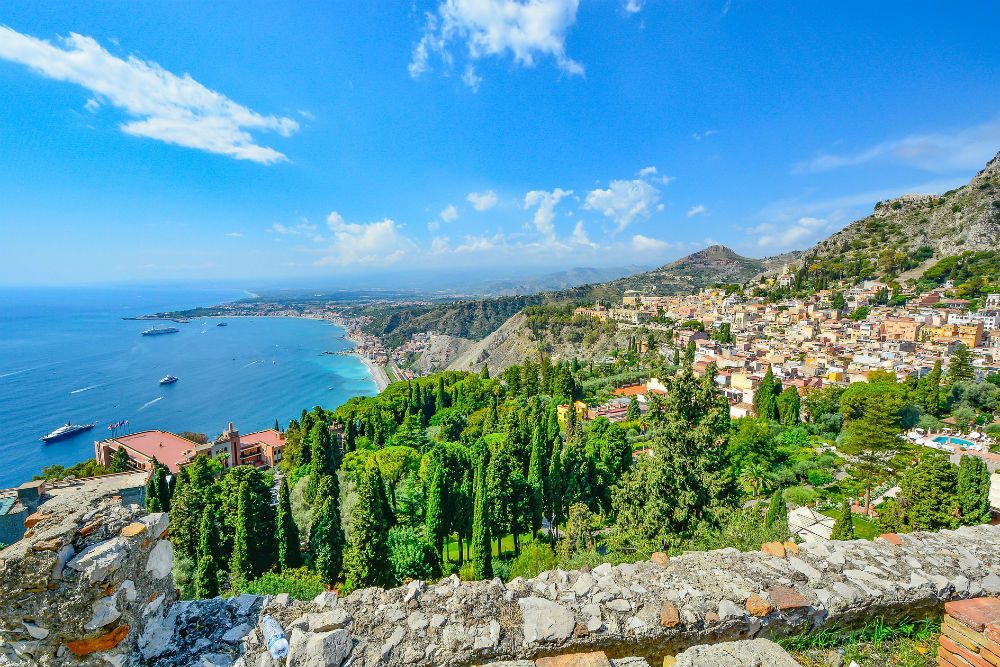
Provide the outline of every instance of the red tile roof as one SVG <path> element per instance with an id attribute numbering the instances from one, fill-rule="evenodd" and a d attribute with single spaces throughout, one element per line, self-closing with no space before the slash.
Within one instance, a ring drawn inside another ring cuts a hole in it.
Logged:
<path id="1" fill-rule="evenodd" d="M 192 455 L 197 445 L 193 442 L 171 433 L 158 430 L 149 430 L 111 439 L 141 454 L 150 459 L 154 457 L 161 463 L 167 466 L 171 472 L 178 472 L 178 463 L 183 463 Z"/>

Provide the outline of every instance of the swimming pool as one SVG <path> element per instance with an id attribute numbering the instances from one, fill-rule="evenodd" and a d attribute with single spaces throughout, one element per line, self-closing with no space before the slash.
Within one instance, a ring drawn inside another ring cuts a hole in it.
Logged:
<path id="1" fill-rule="evenodd" d="M 964 439 L 951 436 L 938 436 L 933 439 L 934 442 L 945 444 L 953 444 L 965 448 L 969 448 L 975 446 L 975 443 Z"/>

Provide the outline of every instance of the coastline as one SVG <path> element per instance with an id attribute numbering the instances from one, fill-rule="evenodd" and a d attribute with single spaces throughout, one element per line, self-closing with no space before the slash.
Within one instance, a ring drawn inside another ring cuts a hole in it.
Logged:
<path id="1" fill-rule="evenodd" d="M 362 361 L 368 369 L 376 385 L 377 392 L 380 393 L 388 386 L 389 382 L 385 368 L 359 353 L 355 352 L 353 354 Z"/>

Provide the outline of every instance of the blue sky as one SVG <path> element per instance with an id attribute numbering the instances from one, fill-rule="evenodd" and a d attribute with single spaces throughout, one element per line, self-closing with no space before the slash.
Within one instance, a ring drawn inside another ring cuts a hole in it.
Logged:
<path id="1" fill-rule="evenodd" d="M 658 264 L 718 241 L 752 257 L 803 248 L 870 210 L 875 201 L 908 192 L 940 192 L 968 180 L 1000 147 L 1000 49 L 996 48 L 997 3 L 839 3 L 619 0 L 438 0 L 350 3 L 10 2 L 0 9 L 0 248 L 0 283 L 63 283 L 163 279 L 343 280 L 355 286 L 376 275 L 411 270 L 479 270 L 485 274 L 540 273 L 568 267 Z"/>

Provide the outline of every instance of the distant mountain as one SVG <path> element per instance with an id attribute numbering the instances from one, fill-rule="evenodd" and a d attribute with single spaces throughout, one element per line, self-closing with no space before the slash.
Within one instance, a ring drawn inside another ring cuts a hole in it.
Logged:
<path id="1" fill-rule="evenodd" d="M 968 184 L 943 194 L 910 194 L 894 199 L 877 203 L 872 214 L 854 222 L 803 253 L 805 273 L 816 277 L 817 282 L 845 279 L 851 280 L 877 277 L 907 280 L 917 278 L 938 260 L 970 251 L 990 251 L 1000 247 L 1000 152 Z"/>
<path id="2" fill-rule="evenodd" d="M 580 285 L 606 282 L 647 270 L 648 266 L 631 265 L 623 267 L 606 267 L 602 268 L 586 267 L 577 267 L 562 271 L 529 277 L 500 279 L 488 282 L 478 289 L 485 295 L 493 296 L 508 295 L 522 295 L 548 291 L 562 290 Z"/>

